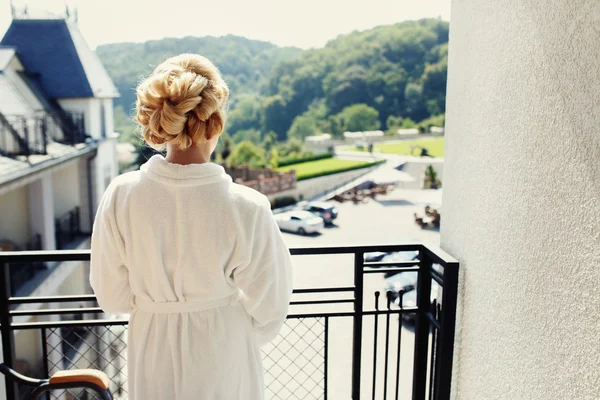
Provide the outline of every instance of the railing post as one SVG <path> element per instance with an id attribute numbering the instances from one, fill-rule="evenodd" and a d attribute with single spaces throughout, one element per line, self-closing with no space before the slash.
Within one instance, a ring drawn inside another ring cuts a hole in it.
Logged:
<path id="1" fill-rule="evenodd" d="M 41 132 L 43 147 L 43 154 L 47 154 L 47 121 L 45 115 L 41 120 Z"/>
<path id="2" fill-rule="evenodd" d="M 25 152 L 25 156 L 27 156 L 31 155 L 31 151 L 30 147 L 31 143 L 29 137 L 29 130 L 27 126 L 27 122 L 25 118 L 22 118 L 22 123 L 24 138 L 25 143 L 26 143 L 24 151 Z"/>
<path id="3" fill-rule="evenodd" d="M 357 252 L 354 256 L 354 304 L 353 339 L 352 372 L 352 400 L 360 400 L 361 378 L 362 346 L 363 293 L 364 286 L 363 283 L 363 270 L 364 256 L 362 252 Z"/>
<path id="4" fill-rule="evenodd" d="M 415 339 L 413 381 L 413 392 L 412 396 L 413 400 L 424 400 L 426 392 L 428 358 L 429 326 L 426 314 L 430 309 L 431 285 L 431 279 L 430 272 L 432 265 L 431 261 L 425 255 L 423 251 L 420 251 L 421 258 L 420 263 L 420 269 L 418 273 L 417 288 L 417 305 L 418 309 L 415 321 Z"/>
<path id="5" fill-rule="evenodd" d="M 450 263 L 444 267 L 444 274 L 442 300 L 442 307 L 439 336 L 439 354 L 436 358 L 437 364 L 435 400 L 450 400 L 451 386 L 455 329 L 458 288 L 459 267 L 458 263 Z"/>
<path id="6" fill-rule="evenodd" d="M 57 250 L 61 250 L 63 248 L 62 243 L 63 236 L 61 219 L 57 218 L 56 220 L 55 218 L 55 236 L 56 248 Z"/>
<path id="7" fill-rule="evenodd" d="M 14 368 L 15 354 L 14 333 L 11 329 L 11 323 L 9 299 L 11 291 L 10 282 L 10 273 L 9 266 L 7 263 L 0 261 L 0 268 L 3 268 L 0 272 L 0 319 L 2 338 L 3 361 L 9 368 Z M 12 382 L 8 379 L 5 379 L 6 395 L 6 399 L 18 399 L 18 390 L 17 385 Z"/>
<path id="8" fill-rule="evenodd" d="M 74 224 L 75 228 L 75 235 L 79 235 L 81 233 L 80 222 L 80 207 L 78 206 L 76 206 L 74 210 L 75 212 L 75 220 Z"/>

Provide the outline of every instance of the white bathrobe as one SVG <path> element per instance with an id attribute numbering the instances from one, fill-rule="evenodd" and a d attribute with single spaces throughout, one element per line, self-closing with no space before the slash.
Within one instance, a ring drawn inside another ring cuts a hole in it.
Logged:
<path id="1" fill-rule="evenodd" d="M 222 167 L 212 163 L 183 166 L 169 163 L 157 154 L 137 171 L 119 176 L 109 185 L 99 206 L 92 234 L 91 284 L 104 312 L 130 314 L 128 334 L 128 383 L 130 400 L 263 400 L 263 376 L 260 346 L 275 337 L 285 320 L 292 290 L 290 254 L 275 223 L 266 197 L 253 190 L 233 183 Z"/>

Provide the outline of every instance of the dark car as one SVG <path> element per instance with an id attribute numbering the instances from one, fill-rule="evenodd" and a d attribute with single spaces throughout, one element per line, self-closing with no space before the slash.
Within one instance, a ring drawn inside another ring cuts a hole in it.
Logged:
<path id="1" fill-rule="evenodd" d="M 413 271 L 398 273 L 388 277 L 385 279 L 386 291 L 390 291 L 391 299 L 395 306 L 400 307 L 400 292 L 403 292 L 402 299 L 402 308 L 412 308 L 417 306 L 417 292 L 416 288 L 417 284 L 417 272 Z M 441 287 L 434 281 L 432 281 L 431 288 L 431 301 L 439 298 Z M 415 313 L 404 313 L 401 318 L 408 323 L 413 323 L 415 318 Z"/>
<path id="2" fill-rule="evenodd" d="M 364 254 L 364 260 L 367 262 L 387 262 L 385 263 L 400 262 L 418 260 L 418 251 L 403 251 L 401 252 L 368 252 Z M 386 277 L 392 274 L 388 273 L 387 272 Z"/>
<path id="3" fill-rule="evenodd" d="M 306 211 L 308 211 L 322 218 L 326 224 L 332 224 L 334 219 L 336 219 L 338 215 L 338 210 L 332 205 L 328 203 L 324 202 L 312 202 L 307 204 L 302 208 Z"/>
<path id="4" fill-rule="evenodd" d="M 416 271 L 405 271 L 407 272 L 385 273 L 385 281 L 386 291 L 391 292 L 391 300 L 396 306 L 400 307 L 399 293 L 403 291 L 403 307 L 416 307 L 416 289 L 418 274 Z M 399 252 L 391 253 L 381 259 L 382 262 L 393 262 L 414 261 L 419 259 L 418 251 L 407 251 L 405 252 Z M 411 323 L 414 322 L 414 314 L 402 314 L 402 318 L 406 321 Z"/>
<path id="5" fill-rule="evenodd" d="M 364 260 L 367 262 L 377 262 L 382 261 L 384 257 L 388 256 L 391 253 L 383 252 L 366 252 L 368 253 L 364 253 Z"/>

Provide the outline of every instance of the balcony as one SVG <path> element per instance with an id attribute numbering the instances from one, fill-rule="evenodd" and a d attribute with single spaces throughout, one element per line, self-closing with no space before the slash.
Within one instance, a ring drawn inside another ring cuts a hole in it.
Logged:
<path id="1" fill-rule="evenodd" d="M 84 114 L 62 111 L 57 116 L 47 113 L 37 113 L 29 115 L 0 115 L 0 153 L 13 157 L 18 156 L 45 155 L 49 154 L 49 144 L 55 142 L 61 144 L 73 146 L 84 142 L 88 137 L 85 132 Z"/>
<path id="2" fill-rule="evenodd" d="M 262 349 L 265 371 L 266 398 L 275 399 L 315 398 L 320 399 L 449 399 L 451 378 L 457 294 L 458 263 L 442 251 L 419 244 L 354 247 L 300 248 L 290 250 L 294 257 L 343 257 L 343 265 L 332 265 L 348 276 L 349 286 L 320 287 L 317 278 L 311 287 L 295 288 L 288 318 L 278 338 Z M 126 340 L 127 318 L 109 319 L 96 304 L 93 294 L 41 297 L 12 297 L 7 272 L 9 266 L 19 263 L 89 261 L 90 251 L 54 251 L 50 252 L 14 252 L 0 253 L 0 265 L 6 273 L 0 275 L 4 281 L 0 288 L 0 318 L 4 359 L 8 365 L 15 365 L 22 356 L 15 340 L 15 331 L 30 332 L 40 342 L 26 344 L 40 347 L 38 372 L 40 376 L 46 376 L 58 370 L 91 367 L 104 370 L 112 380 L 112 390 L 116 399 L 127 399 Z M 371 279 L 400 274 L 416 275 L 415 304 L 403 300 L 410 293 L 403 290 L 383 294 L 369 283 Z M 409 261 L 377 262 L 365 261 L 365 254 L 373 252 L 401 252 L 415 254 Z M 7 384 L 7 398 L 15 399 L 26 389 Z M 73 398 L 89 398 L 82 392 L 71 391 Z"/>

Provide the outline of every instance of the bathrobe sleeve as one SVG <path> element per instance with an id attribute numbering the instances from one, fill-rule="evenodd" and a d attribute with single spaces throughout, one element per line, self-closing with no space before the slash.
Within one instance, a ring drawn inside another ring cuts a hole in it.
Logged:
<path id="1" fill-rule="evenodd" d="M 246 312 L 250 315 L 260 346 L 275 338 L 286 319 L 292 292 L 292 266 L 290 254 L 272 214 L 269 206 L 262 206 L 257 214 L 250 243 L 250 255 L 246 265 L 237 268 L 234 272 L 234 280 L 243 293 L 240 300 Z"/>
<path id="2" fill-rule="evenodd" d="M 91 243 L 90 283 L 96 295 L 99 305 L 105 312 L 114 313 L 131 313 L 133 306 L 133 297 L 129 282 L 129 271 L 124 261 L 125 257 L 125 245 L 117 227 L 115 209 L 115 187 L 114 182 L 106 190 L 98 208 L 93 227 Z"/>

